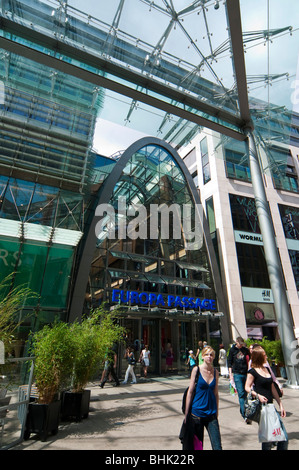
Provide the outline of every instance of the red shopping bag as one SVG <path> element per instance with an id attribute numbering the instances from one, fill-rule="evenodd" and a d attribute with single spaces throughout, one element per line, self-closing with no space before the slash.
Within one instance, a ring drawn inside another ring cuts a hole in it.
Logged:
<path id="1" fill-rule="evenodd" d="M 195 434 L 194 437 L 193 443 L 194 447 L 194 450 L 203 450 L 203 445 L 202 440 L 201 442 Z"/>

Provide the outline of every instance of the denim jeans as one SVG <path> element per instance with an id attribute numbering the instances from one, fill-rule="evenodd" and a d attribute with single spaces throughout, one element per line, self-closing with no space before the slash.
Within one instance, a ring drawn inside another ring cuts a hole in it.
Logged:
<path id="1" fill-rule="evenodd" d="M 235 372 L 234 376 L 234 380 L 238 396 L 240 408 L 240 412 L 243 418 L 245 418 L 245 400 L 247 396 L 247 393 L 245 389 L 245 385 L 247 376 L 242 374 L 236 374 Z"/>
<path id="2" fill-rule="evenodd" d="M 194 432 L 199 439 L 203 443 L 204 432 L 204 428 L 206 428 L 208 433 L 213 450 L 222 450 L 220 431 L 218 420 L 216 415 L 212 415 L 211 417 L 202 418 L 191 415 L 192 417 L 194 428 Z"/>

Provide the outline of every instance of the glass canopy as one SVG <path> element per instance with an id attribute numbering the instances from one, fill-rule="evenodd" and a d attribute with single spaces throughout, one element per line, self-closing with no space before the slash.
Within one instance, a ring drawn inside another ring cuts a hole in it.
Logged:
<path id="1" fill-rule="evenodd" d="M 48 65 L 54 67 L 57 60 L 64 63 L 64 71 L 89 81 L 105 90 L 105 100 L 101 118 L 127 126 L 150 135 L 158 136 L 178 147 L 189 141 L 201 127 L 207 127 L 239 140 L 244 140 L 243 129 L 267 115 L 285 120 L 291 131 L 292 112 L 296 110 L 296 74 L 298 59 L 298 5 L 292 0 L 260 0 L 230 0 L 109 0 L 67 0 L 24 0 L 17 2 L 3 0 L 1 13 L 3 34 L 0 40 L 3 48 L 11 47 L 16 54 L 24 53 L 20 45 L 27 45 L 27 57 L 42 62 L 44 58 L 36 52 L 47 54 Z M 3 38 L 15 42 L 12 48 Z M 243 46 L 245 51 L 245 65 L 243 61 Z"/>
<path id="2" fill-rule="evenodd" d="M 88 21 L 98 27 L 105 28 L 108 34 L 106 41 L 109 60 L 116 60 L 113 51 L 119 40 L 125 42 L 129 55 L 116 58 L 120 63 L 170 87 L 184 92 L 200 101 L 216 108 L 216 113 L 226 111 L 232 114 L 237 120 L 232 122 L 239 126 L 242 119 L 236 81 L 237 68 L 241 64 L 233 60 L 232 27 L 236 18 L 230 23 L 228 8 L 230 3 L 233 10 L 240 4 L 240 11 L 248 92 L 250 103 L 250 116 L 255 121 L 266 115 L 276 114 L 279 107 L 280 118 L 290 121 L 289 112 L 296 111 L 296 78 L 299 48 L 298 34 L 299 20 L 297 1 L 289 0 L 282 2 L 278 0 L 240 0 L 240 2 L 207 0 L 154 0 L 114 0 L 104 4 L 100 1 L 86 0 L 82 9 L 82 0 L 69 0 L 65 8 L 83 10 L 88 16 Z M 199 127 L 190 121 L 178 117 L 174 114 L 155 110 L 141 101 L 119 97 L 107 90 L 106 97 L 106 105 L 102 117 L 115 121 L 169 140 L 173 139 L 175 144 L 179 144 L 186 138 L 190 139 Z M 234 127 L 225 114 L 219 121 L 225 126 Z M 208 118 L 214 120 L 213 113 L 207 109 Z M 112 115 L 111 109 L 119 109 Z"/>

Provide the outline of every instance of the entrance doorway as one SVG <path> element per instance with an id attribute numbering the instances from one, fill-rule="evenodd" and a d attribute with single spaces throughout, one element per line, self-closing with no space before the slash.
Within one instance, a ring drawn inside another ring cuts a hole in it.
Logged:
<path id="1" fill-rule="evenodd" d="M 150 352 L 150 365 L 147 373 L 159 373 L 159 319 L 142 319 L 142 343 L 141 348 L 142 350 L 146 344 Z"/>

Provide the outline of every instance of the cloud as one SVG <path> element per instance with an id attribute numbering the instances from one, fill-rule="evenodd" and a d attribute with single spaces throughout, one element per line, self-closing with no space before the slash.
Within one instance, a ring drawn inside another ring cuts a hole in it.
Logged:
<path id="1" fill-rule="evenodd" d="M 126 148 L 137 140 L 147 135 L 140 132 L 118 124 L 99 118 L 97 121 L 94 136 L 93 148 L 100 154 L 105 156 L 109 156 L 115 153 L 115 152 L 125 150 Z"/>

